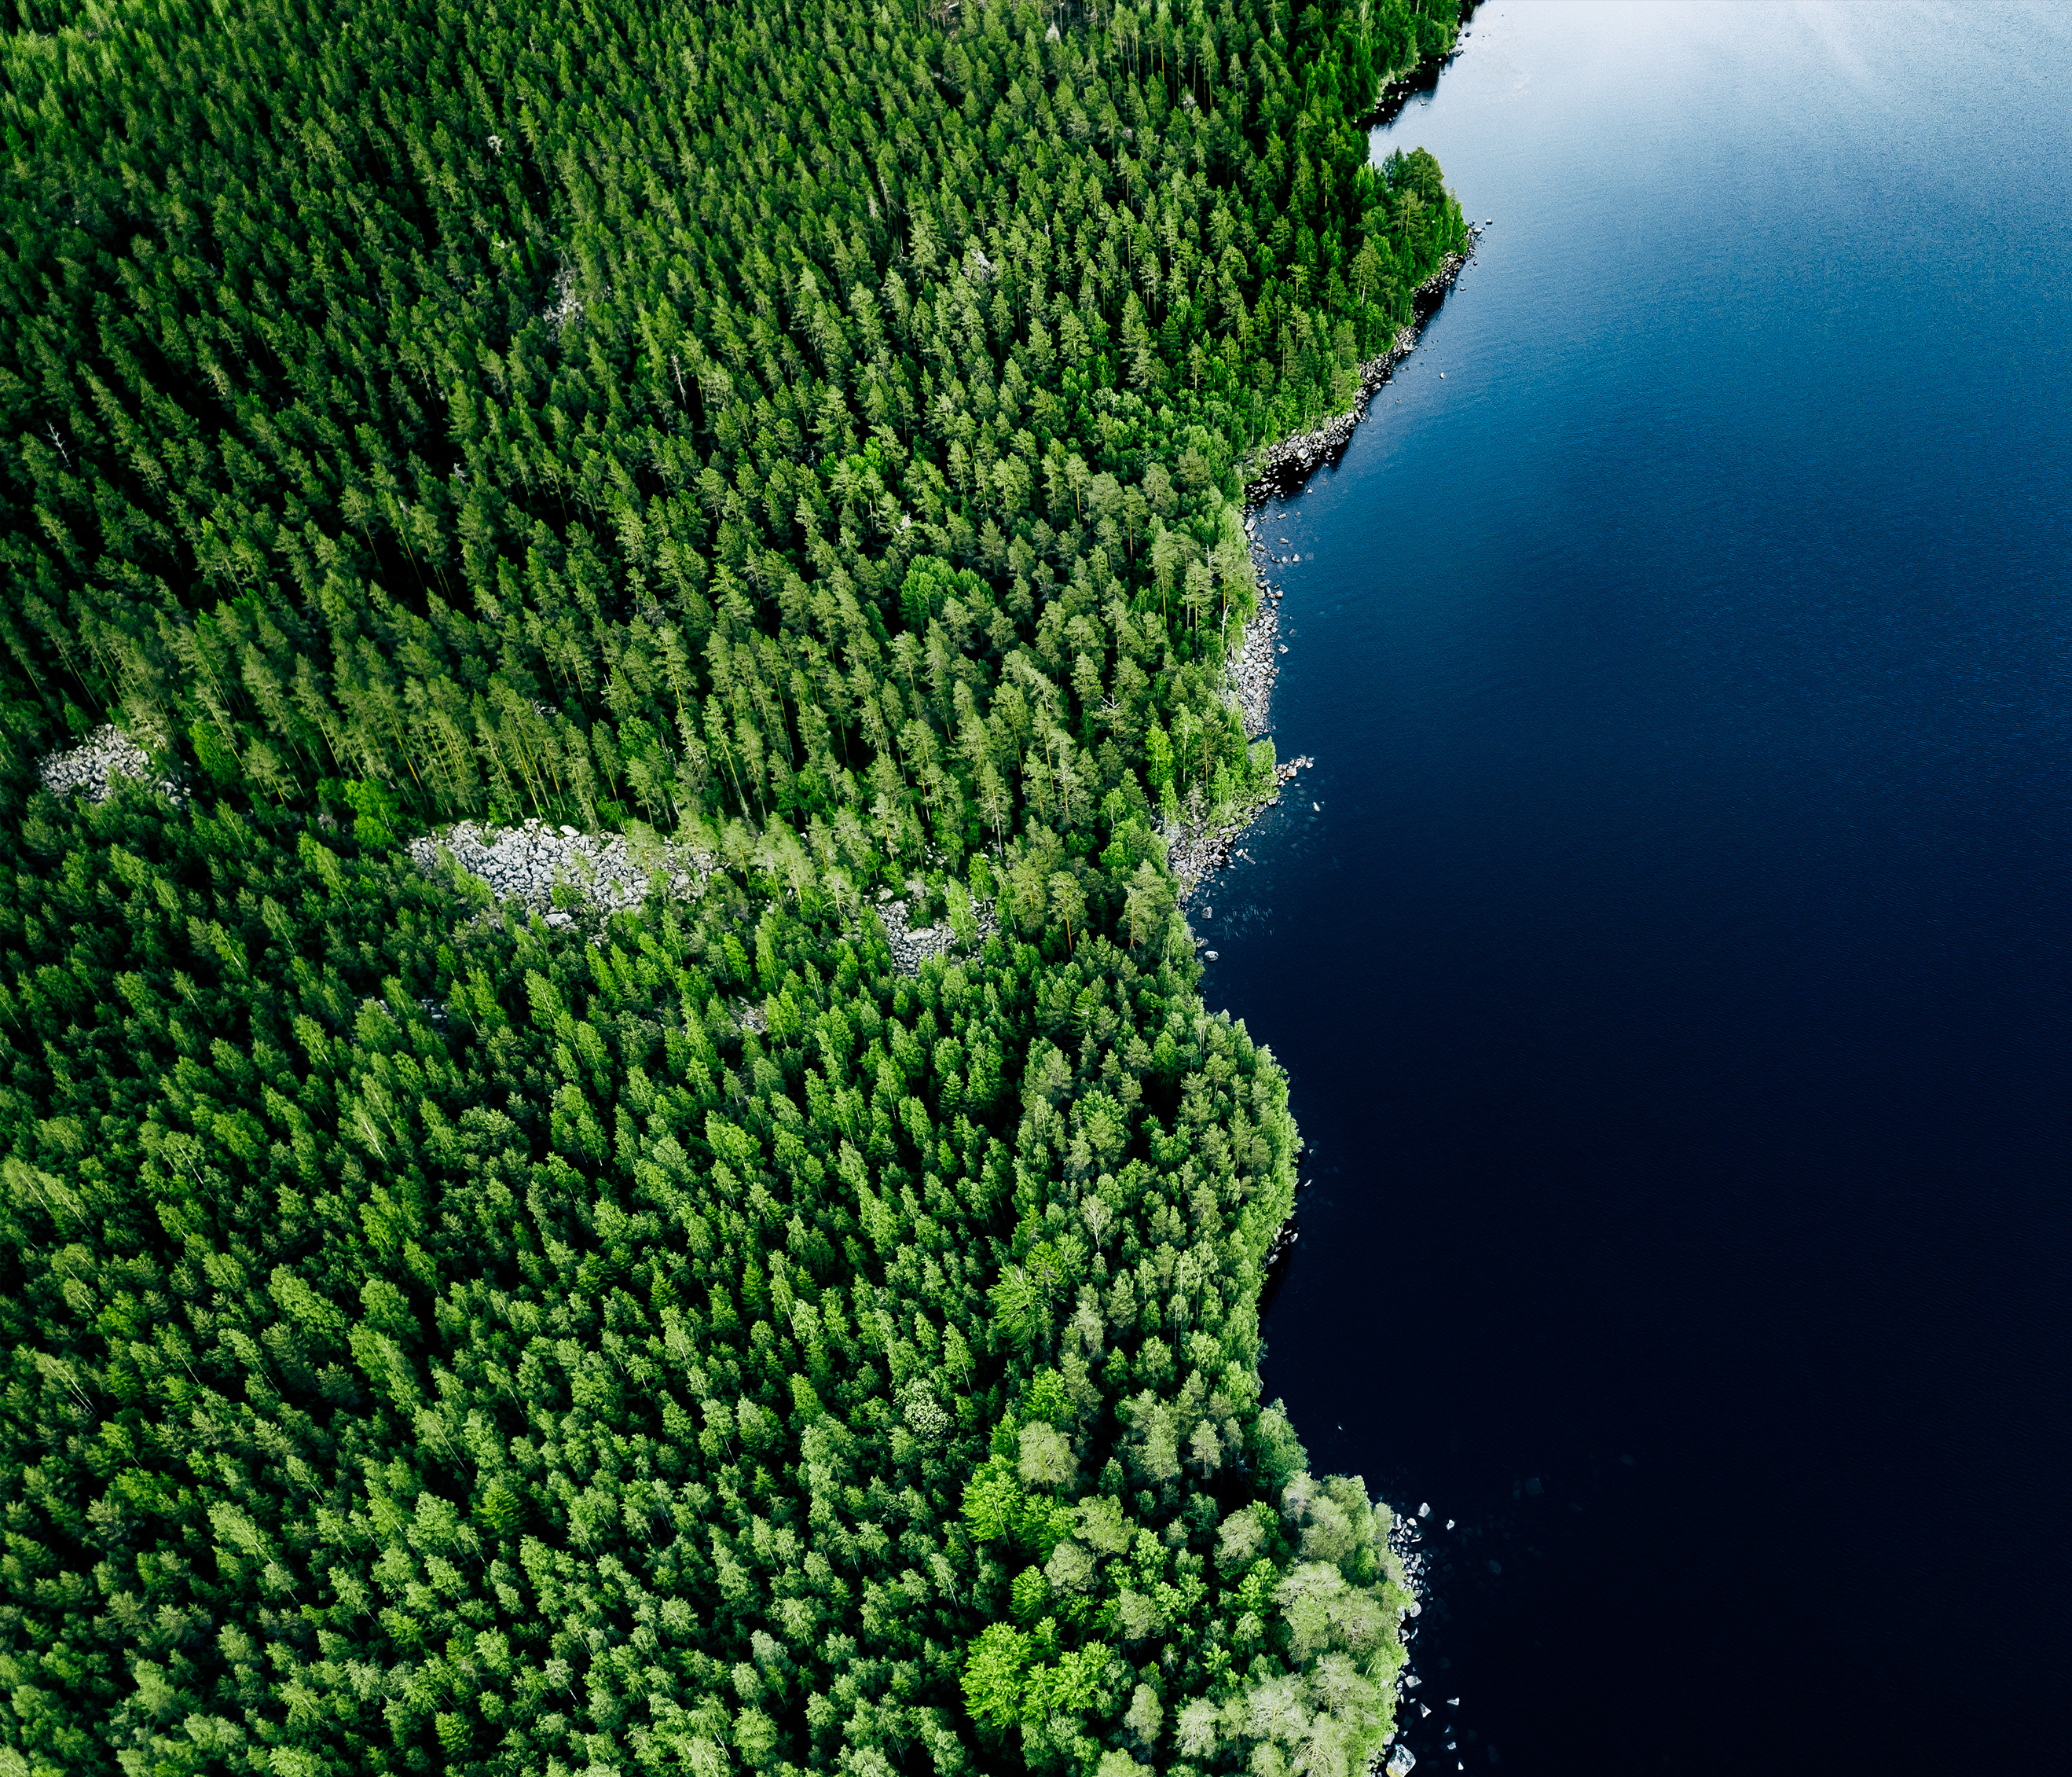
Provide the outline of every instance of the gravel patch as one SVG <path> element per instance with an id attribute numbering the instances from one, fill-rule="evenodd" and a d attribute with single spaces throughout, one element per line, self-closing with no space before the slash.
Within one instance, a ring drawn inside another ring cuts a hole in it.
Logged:
<path id="1" fill-rule="evenodd" d="M 465 822 L 409 843 L 413 862 L 427 874 L 437 874 L 442 853 L 450 853 L 461 869 L 484 882 L 500 901 L 514 899 L 542 915 L 548 926 L 565 929 L 578 923 L 576 915 L 553 905 L 556 886 L 579 890 L 605 913 L 635 909 L 644 904 L 654 874 L 662 872 L 669 893 L 686 901 L 698 895 L 713 864 L 712 858 L 655 836 L 591 835 L 532 820 L 520 826 L 497 829 Z M 906 899 L 885 892 L 874 905 L 887 936 L 896 971 L 915 977 L 926 959 L 958 947 L 955 932 L 947 921 L 916 928 L 909 922 L 920 897 L 918 884 Z M 973 903 L 980 944 L 998 928 L 993 904 Z M 765 1029 L 760 1009 L 750 1004 L 733 1013 L 745 1030 Z"/>

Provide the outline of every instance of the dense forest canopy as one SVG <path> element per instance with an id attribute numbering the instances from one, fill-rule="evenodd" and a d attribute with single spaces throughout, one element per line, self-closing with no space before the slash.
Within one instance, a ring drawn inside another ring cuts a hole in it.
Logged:
<path id="1" fill-rule="evenodd" d="M 956 857 L 1028 801 L 1065 832 L 1128 776 L 1149 728 L 1194 718 L 1203 730 L 1174 760 L 1177 795 L 1244 768 L 1206 666 L 1253 597 L 1233 495 L 1246 447 L 1350 399 L 1357 367 L 1409 315 L 1409 292 L 1463 232 L 1429 155 L 1370 168 L 1358 117 L 1382 68 L 1443 39 L 1444 25 L 1406 7 L 1167 6 L 1092 8 L 1068 31 L 1032 6 L 948 9 L 950 26 L 882 6 L 378 6 L 109 8 L 91 29 L 8 39 L 9 265 L 0 335 L 9 661 L 23 690 L 180 733 L 204 769 L 292 802 L 332 778 L 380 785 L 416 813 L 818 820 L 847 869 L 935 842 Z"/>
<path id="2" fill-rule="evenodd" d="M 1272 772 L 1223 696 L 1223 660 L 1257 602 L 1238 500 L 1246 461 L 1280 433 L 1345 405 L 1464 227 L 1429 154 L 1368 167 L 1363 120 L 1386 76 L 1451 43 L 1454 9 L 1432 0 L 1154 5 L 134 4 L 19 0 L 5 35 L 6 263 L 0 281 L 0 1335 L 1 1741 L 26 1771 L 808 1771 L 1359 1773 L 1388 1737 L 1408 1593 L 1360 1483 L 1317 1479 L 1258 1381 L 1260 1273 L 1296 1184 L 1285 1080 L 1239 1025 L 1205 1014 L 1161 831 L 1253 798 Z M 455 870 L 426 877 L 399 842 L 458 817 L 667 829 L 705 861 L 694 893 L 551 931 Z M 150 743 L 189 794 L 124 784 L 98 804 L 39 788 L 37 755 L 109 718 Z M 911 976 L 897 970 L 872 895 L 917 878 L 960 940 Z"/>

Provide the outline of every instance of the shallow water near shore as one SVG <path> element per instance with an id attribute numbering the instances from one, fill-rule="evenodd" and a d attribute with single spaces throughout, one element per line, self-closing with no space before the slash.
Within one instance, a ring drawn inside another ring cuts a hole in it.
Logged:
<path id="1" fill-rule="evenodd" d="M 2067 1703 L 2066 1387 L 2072 1331 L 2072 18 L 2046 10 L 1483 6 L 1457 60 L 1376 141 L 1433 149 L 1484 237 L 1475 260 L 1334 467 L 1261 517 L 1261 537 L 1288 539 L 1274 739 L 1317 762 L 1193 903 L 1197 932 L 1219 952 L 1207 986 L 1289 1065 L 1309 1155 L 1297 1244 L 1268 1310 L 1268 1388 L 1285 1397 L 1318 1467 L 1355 1471 L 1398 1504 L 1430 1501 L 1431 1600 L 1419 1622 L 1408 1736 L 1425 1769 L 1625 1771 L 2047 1767 Z"/>

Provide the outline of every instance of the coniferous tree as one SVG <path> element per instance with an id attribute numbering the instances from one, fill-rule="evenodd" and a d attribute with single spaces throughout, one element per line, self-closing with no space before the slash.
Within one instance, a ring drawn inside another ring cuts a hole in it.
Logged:
<path id="1" fill-rule="evenodd" d="M 1358 1482 L 1318 1482 L 1257 1378 L 1260 1267 L 1292 1202 L 1295 1137 L 1283 1076 L 1240 1026 L 1203 1013 L 1158 820 L 1272 782 L 1220 696 L 1223 645 L 1256 603 L 1237 500 L 1253 447 L 1345 401 L 1463 227 L 1429 154 L 1369 167 L 1361 118 L 1385 76 L 1452 40 L 1438 0 L 1116 6 L 585 4 L 91 7 L 25 0 L 5 38 L 9 263 L 0 279 L 0 1346 L 3 1739 L 29 1771 L 462 1769 L 933 1770 L 1359 1771 L 1390 1729 L 1404 1576 Z M 408 861 L 405 837 L 458 816 L 667 829 L 705 862 L 695 893 L 556 929 Z M 37 753 L 113 715 L 159 749 L 188 793 L 65 800 L 35 788 Z M 958 946 L 902 974 L 869 894 L 920 870 Z"/>

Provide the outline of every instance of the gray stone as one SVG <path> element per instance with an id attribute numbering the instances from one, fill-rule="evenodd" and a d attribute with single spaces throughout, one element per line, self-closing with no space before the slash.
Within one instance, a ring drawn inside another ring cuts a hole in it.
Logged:
<path id="1" fill-rule="evenodd" d="M 54 795 L 83 793 L 97 804 L 110 794 L 112 776 L 121 775 L 151 784 L 175 801 L 184 800 L 185 792 L 175 777 L 155 774 L 146 748 L 118 727 L 105 724 L 75 747 L 47 754 L 39 763 L 39 775 L 44 788 Z M 154 737 L 148 737 L 158 751 L 165 751 L 165 743 Z"/>
<path id="2" fill-rule="evenodd" d="M 587 834 L 535 821 L 500 829 L 466 822 L 410 841 L 409 854 L 421 870 L 435 873 L 442 854 L 450 854 L 460 869 L 483 881 L 499 899 L 516 899 L 545 916 L 547 923 L 559 929 L 576 923 L 572 914 L 553 905 L 553 891 L 558 885 L 580 892 L 604 914 L 627 910 L 643 904 L 654 876 L 660 872 L 668 891 L 680 899 L 692 899 L 701 890 L 713 861 L 688 847 L 652 836 Z"/>
<path id="3" fill-rule="evenodd" d="M 891 896 L 887 891 L 874 905 L 886 932 L 895 971 L 910 976 L 918 976 L 922 965 L 929 956 L 948 952 L 957 944 L 954 931 L 946 921 L 915 929 L 909 925 L 911 900 Z M 972 909 L 980 944 L 998 929 L 995 903 L 974 902 Z M 920 884 L 910 884 L 910 893 L 919 900 Z"/>

